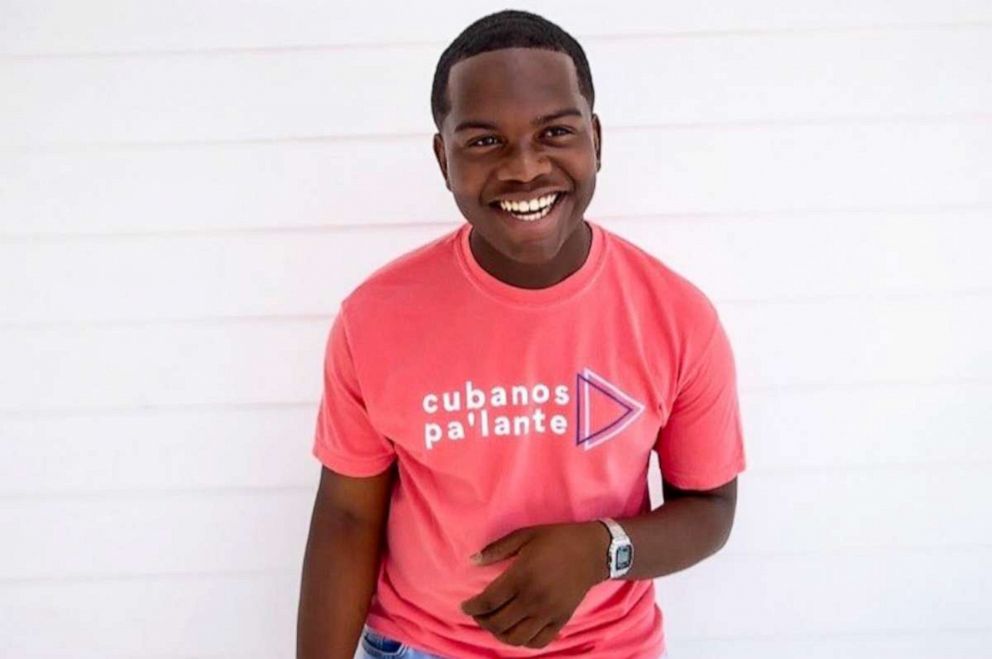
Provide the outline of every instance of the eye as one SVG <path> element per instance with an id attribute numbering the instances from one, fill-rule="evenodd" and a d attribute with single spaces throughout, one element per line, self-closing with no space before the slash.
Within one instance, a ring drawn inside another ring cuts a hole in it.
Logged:
<path id="1" fill-rule="evenodd" d="M 491 146 L 488 144 L 482 144 L 485 140 L 492 139 L 496 139 L 494 136 L 490 135 L 475 140 L 469 143 L 468 146 Z"/>
<path id="2" fill-rule="evenodd" d="M 496 142 L 488 143 L 485 141 L 489 140 L 497 140 L 498 138 L 492 135 L 488 135 L 474 140 L 468 143 L 468 147 L 485 147 L 494 145 Z M 561 126 L 554 126 L 547 129 L 545 132 L 550 134 L 551 137 L 561 137 L 573 133 L 571 129 Z"/>

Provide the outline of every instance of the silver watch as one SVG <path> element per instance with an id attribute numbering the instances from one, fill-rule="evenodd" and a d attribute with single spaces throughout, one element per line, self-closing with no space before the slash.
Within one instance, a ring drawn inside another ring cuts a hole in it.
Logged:
<path id="1" fill-rule="evenodd" d="M 619 524 L 611 518 L 600 518 L 599 521 L 605 525 L 609 532 L 612 539 L 609 547 L 607 561 L 610 573 L 610 579 L 616 579 L 626 574 L 631 568 L 633 561 L 633 548 L 630 538 Z"/>

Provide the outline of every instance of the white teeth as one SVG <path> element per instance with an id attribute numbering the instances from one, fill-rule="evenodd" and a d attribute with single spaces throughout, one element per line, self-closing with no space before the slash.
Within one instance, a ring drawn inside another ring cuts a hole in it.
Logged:
<path id="1" fill-rule="evenodd" d="M 520 214 L 516 212 L 512 212 L 513 217 L 521 221 L 530 222 L 538 220 L 548 215 L 551 211 L 553 207 L 553 202 L 557 198 L 557 194 L 548 197 L 552 203 L 535 212 L 527 214 Z"/>
<path id="2" fill-rule="evenodd" d="M 549 207 L 553 204 L 559 193 L 554 193 L 549 195 L 531 200 L 522 202 L 510 201 L 500 201 L 499 204 L 502 209 L 509 212 L 522 213 L 532 213 L 541 209 Z"/>

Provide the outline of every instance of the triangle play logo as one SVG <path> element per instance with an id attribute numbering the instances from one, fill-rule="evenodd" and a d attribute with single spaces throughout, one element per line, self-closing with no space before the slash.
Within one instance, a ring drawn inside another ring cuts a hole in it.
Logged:
<path id="1" fill-rule="evenodd" d="M 644 404 L 636 400 L 605 379 L 588 368 L 584 368 L 582 372 L 577 374 L 576 385 L 576 445 L 588 450 L 615 437 L 633 422 L 645 409 Z"/>

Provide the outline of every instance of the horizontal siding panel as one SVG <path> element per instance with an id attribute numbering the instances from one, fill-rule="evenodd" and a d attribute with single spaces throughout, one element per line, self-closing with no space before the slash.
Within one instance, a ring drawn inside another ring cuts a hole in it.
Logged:
<path id="1" fill-rule="evenodd" d="M 331 141 L 0 154 L 0 236 L 68 233 L 171 231 L 423 223 L 454 223 L 462 218 L 443 182 L 427 135 L 392 140 L 349 142 Z M 714 213 L 736 214 L 820 210 L 992 205 L 992 133 L 987 122 L 961 122 L 756 126 L 603 130 L 603 166 L 587 216 L 603 217 Z"/>
<path id="2" fill-rule="evenodd" d="M 0 323 L 69 320 L 75 323 L 102 320 L 147 320 L 170 318 L 282 315 L 329 315 L 335 312 L 341 300 L 377 267 L 457 227 L 425 224 L 393 227 L 373 226 L 345 229 L 219 234 L 178 234 L 28 242 L 0 242 L 0 277 L 20 278 L 21 285 L 0 289 Z"/>
<path id="3" fill-rule="evenodd" d="M 943 657 L 958 659 L 988 659 L 989 649 L 992 645 L 992 630 L 938 630 L 925 628 L 920 630 L 901 630 L 891 633 L 882 632 L 857 634 L 848 636 L 826 635 L 795 638 L 786 632 L 763 638 L 737 638 L 670 641 L 670 657 L 682 659 L 795 659 L 799 657 L 806 659 L 924 659 Z"/>
<path id="4" fill-rule="evenodd" d="M 105 495 L 0 500 L 0 527 L 19 530 L 5 541 L 0 580 L 113 577 L 143 574 L 273 570 L 298 566 L 306 539 L 317 479 L 310 487 L 291 491 L 221 492 L 180 492 L 164 495 L 133 492 Z M 867 550 L 890 551 L 927 548 L 992 547 L 992 521 L 986 513 L 983 489 L 992 475 L 992 464 L 974 466 L 960 465 L 746 473 L 740 477 L 735 527 L 723 551 L 729 554 L 838 554 Z"/>
<path id="5" fill-rule="evenodd" d="M 433 47 L 383 47 L 372 50 L 263 52 L 149 56 L 133 58 L 49 58 L 0 61 L 0 87 L 14 91 L 16 100 L 0 109 L 0 142 L 1 146 L 93 142 L 158 142 L 302 137 L 318 135 L 427 132 L 432 125 L 429 109 L 432 70 L 430 62 L 441 54 Z"/>
<path id="6" fill-rule="evenodd" d="M 0 363 L 20 377 L 0 381 L 1 412 L 75 410 L 82 409 L 302 402 L 320 394 L 321 364 L 330 318 L 84 326 L 67 326 L 0 330 Z M 717 306 L 735 349 L 741 389 L 873 382 L 930 382 L 992 379 L 992 351 L 975 348 L 986 345 L 986 328 L 992 325 L 992 295 L 960 295 L 949 298 L 829 299 L 774 303 L 722 303 Z"/>
<path id="7" fill-rule="evenodd" d="M 692 281 L 715 300 L 768 300 L 839 295 L 934 294 L 992 287 L 992 265 L 981 246 L 992 243 L 992 208 L 985 210 L 951 210 L 936 212 L 899 210 L 863 212 L 828 212 L 809 215 L 786 213 L 764 217 L 742 213 L 730 216 L 673 216 L 610 220 L 605 224 Z"/>
<path id="8" fill-rule="evenodd" d="M 756 640 L 779 641 L 787 647 L 805 637 L 815 645 L 826 637 L 858 635 L 867 640 L 883 631 L 892 639 L 926 630 L 939 640 L 941 630 L 983 630 L 992 612 L 984 595 L 992 585 L 992 549 L 948 550 L 762 557 L 719 554 L 682 572 L 658 580 L 658 591 L 673 658 L 685 647 L 716 640 L 723 648 L 742 638 L 742 647 Z M 198 657 L 292 657 L 299 578 L 298 569 L 286 574 L 139 578 L 123 580 L 42 581 L 0 585 L 0 647 L 17 658 Z M 750 655 L 728 655 L 726 659 L 750 659 Z M 934 656 L 945 656 L 941 645 Z"/>
<path id="9" fill-rule="evenodd" d="M 171 493 L 166 496 L 133 492 L 105 496 L 0 500 L 0 518 L 5 528 L 19 530 L 6 540 L 0 570 L 0 584 L 5 580 L 124 577 L 141 574 L 238 572 L 289 569 L 301 564 L 316 488 L 316 478 L 312 487 L 305 490 L 209 493 L 201 491 Z"/>
<path id="10" fill-rule="evenodd" d="M 947 384 L 884 384 L 744 392 L 741 397 L 749 462 L 763 469 L 785 470 L 845 467 L 853 469 L 875 465 L 989 464 L 992 460 L 992 442 L 988 442 L 988 429 L 992 424 L 992 381 L 984 384 L 963 383 Z"/>
<path id="11" fill-rule="evenodd" d="M 992 326 L 992 297 L 985 295 L 964 295 L 947 298 L 839 299 L 802 301 L 778 304 L 722 304 L 721 316 L 734 347 L 741 387 L 787 387 L 828 384 L 845 385 L 868 382 L 923 383 L 944 380 L 980 380 L 987 383 L 992 375 L 992 351 L 976 349 L 984 344 L 985 328 Z"/>
<path id="12" fill-rule="evenodd" d="M 5 19 L 0 25 L 0 40 L 4 54 L 26 54 L 230 48 L 271 48 L 329 44 L 354 44 L 377 45 L 390 42 L 434 41 L 440 49 L 472 21 L 494 10 L 492 3 L 481 0 L 463 0 L 435 13 L 381 2 L 369 2 L 341 11 L 337 5 L 311 0 L 288 3 L 241 3 L 230 0 L 177 1 L 166 7 L 146 2 L 137 9 L 128 0 L 106 0 L 87 4 L 85 11 L 69 0 L 8 0 L 5 4 Z M 827 0 L 806 0 L 784 4 L 763 0 L 742 4 L 726 1 L 702 5 L 659 3 L 643 0 L 628 3 L 623 12 L 613 12 L 604 25 L 602 10 L 595 5 L 557 0 L 530 0 L 526 7 L 561 25 L 584 43 L 599 34 L 626 35 L 645 33 L 845 27 L 851 25 L 897 25 L 992 20 L 992 10 L 983 0 L 948 0 L 939 4 L 923 2 L 839 2 Z"/>
<path id="13" fill-rule="evenodd" d="M 9 0 L 6 4 L 8 16 L 0 28 L 3 53 L 31 54 L 38 53 L 136 51 L 217 48 L 267 48 L 322 44 L 380 44 L 387 42 L 436 41 L 440 49 L 469 23 L 495 9 L 489 1 L 467 0 L 446 7 L 444 12 L 425 12 L 381 2 L 370 2 L 343 12 L 336 5 L 307 0 L 286 4 L 264 3 L 237 3 L 230 0 L 189 1 L 173 3 L 167 8 L 143 2 L 139 11 L 125 0 L 104 0 L 87 6 L 86 12 L 67 0 L 32 1 Z M 646 33 L 846 27 L 852 25 L 900 25 L 991 20 L 992 11 L 982 0 L 950 0 L 940 3 L 832 2 L 828 0 L 806 0 L 783 5 L 766 0 L 741 5 L 726 1 L 697 6 L 642 1 L 628 3 L 624 11 L 611 14 L 608 26 L 604 25 L 602 11 L 595 6 L 558 0 L 531 0 L 526 7 L 561 25 L 584 43 L 599 34 L 622 35 Z"/>
<path id="14" fill-rule="evenodd" d="M 862 468 L 783 471 L 742 475 L 734 530 L 724 550 L 736 553 L 809 553 L 875 549 L 895 552 L 905 548 L 942 547 L 992 547 L 992 518 L 987 514 L 981 492 L 992 475 L 992 463 L 967 464 Z M 749 437 L 751 444 L 762 442 L 762 436 Z"/>
<path id="15" fill-rule="evenodd" d="M 307 314 L 326 315 L 371 272 L 402 254 L 455 229 L 459 224 L 356 227 L 345 229 L 230 234 L 179 234 L 0 242 L 0 278 L 20 284 L 0 289 L 0 323 L 71 322 Z M 832 213 L 811 216 L 733 217 L 656 217 L 608 219 L 601 223 L 685 275 L 716 300 L 763 300 L 840 295 L 919 294 L 992 289 L 992 265 L 984 247 L 992 242 L 992 208 L 987 211 Z"/>
<path id="16" fill-rule="evenodd" d="M 290 138 L 320 136 L 434 133 L 428 101 L 434 69 L 443 47 L 430 44 L 355 50 L 299 50 L 126 57 L 10 59 L 0 62 L 0 87 L 11 90 L 10 100 L 0 107 L 0 144 L 16 146 L 112 142 L 143 143 Z M 992 25 L 968 28 L 714 36 L 710 38 L 646 37 L 589 41 L 586 48 L 597 89 L 597 111 L 609 126 L 725 123 L 831 117 L 992 113 L 992 79 L 978 62 L 989 59 Z"/>
<path id="17" fill-rule="evenodd" d="M 161 576 L 121 580 L 81 580 L 73 582 L 47 581 L 0 585 L 0 654 L 11 659 L 241 659 L 292 658 L 301 572 L 295 570 L 290 574 Z"/>
<path id="18" fill-rule="evenodd" d="M 0 434 L 3 438 L 5 459 L 0 462 L 0 496 L 56 495 L 61 493 L 144 492 L 222 488 L 302 488 L 316 485 L 321 467 L 310 453 L 318 406 L 318 400 L 296 405 L 154 411 L 144 410 L 123 413 L 28 416 L 0 416 Z"/>
<path id="19" fill-rule="evenodd" d="M 130 325 L 96 327 L 0 330 L 0 363 L 20 377 L 0 380 L 1 412 L 16 410 L 36 410 L 42 413 L 99 408 L 157 408 L 173 406 L 253 405 L 308 401 L 320 396 L 323 355 L 332 318 L 309 320 L 249 320 L 233 322 L 214 321 L 174 324 Z"/>
<path id="20" fill-rule="evenodd" d="M 295 405 L 234 409 L 217 408 L 39 416 L 14 415 L 0 416 L 0 436 L 4 437 L 5 460 L 0 461 L 0 496 L 75 495 L 100 492 L 309 487 L 317 482 L 320 466 L 310 453 L 318 403 L 316 399 Z M 894 466 L 992 463 L 992 445 L 985 430 L 992 422 L 986 401 L 992 399 L 992 384 L 888 385 L 784 391 L 769 390 L 745 392 L 740 395 L 748 463 L 748 488 L 758 472 L 780 471 L 791 479 L 811 469 L 853 469 Z M 652 453 L 651 490 L 655 506 L 662 501 L 656 455 Z"/>
<path id="21" fill-rule="evenodd" d="M 756 557 L 719 553 L 692 567 L 661 579 L 657 594 L 665 615 L 665 623 L 674 648 L 692 639 L 793 638 L 812 635 L 885 633 L 896 638 L 902 631 L 987 629 L 992 607 L 985 596 L 992 584 L 992 549 L 984 547 L 969 549 L 939 549 L 912 551 L 870 550 L 842 555 L 804 554 L 793 556 Z"/>

